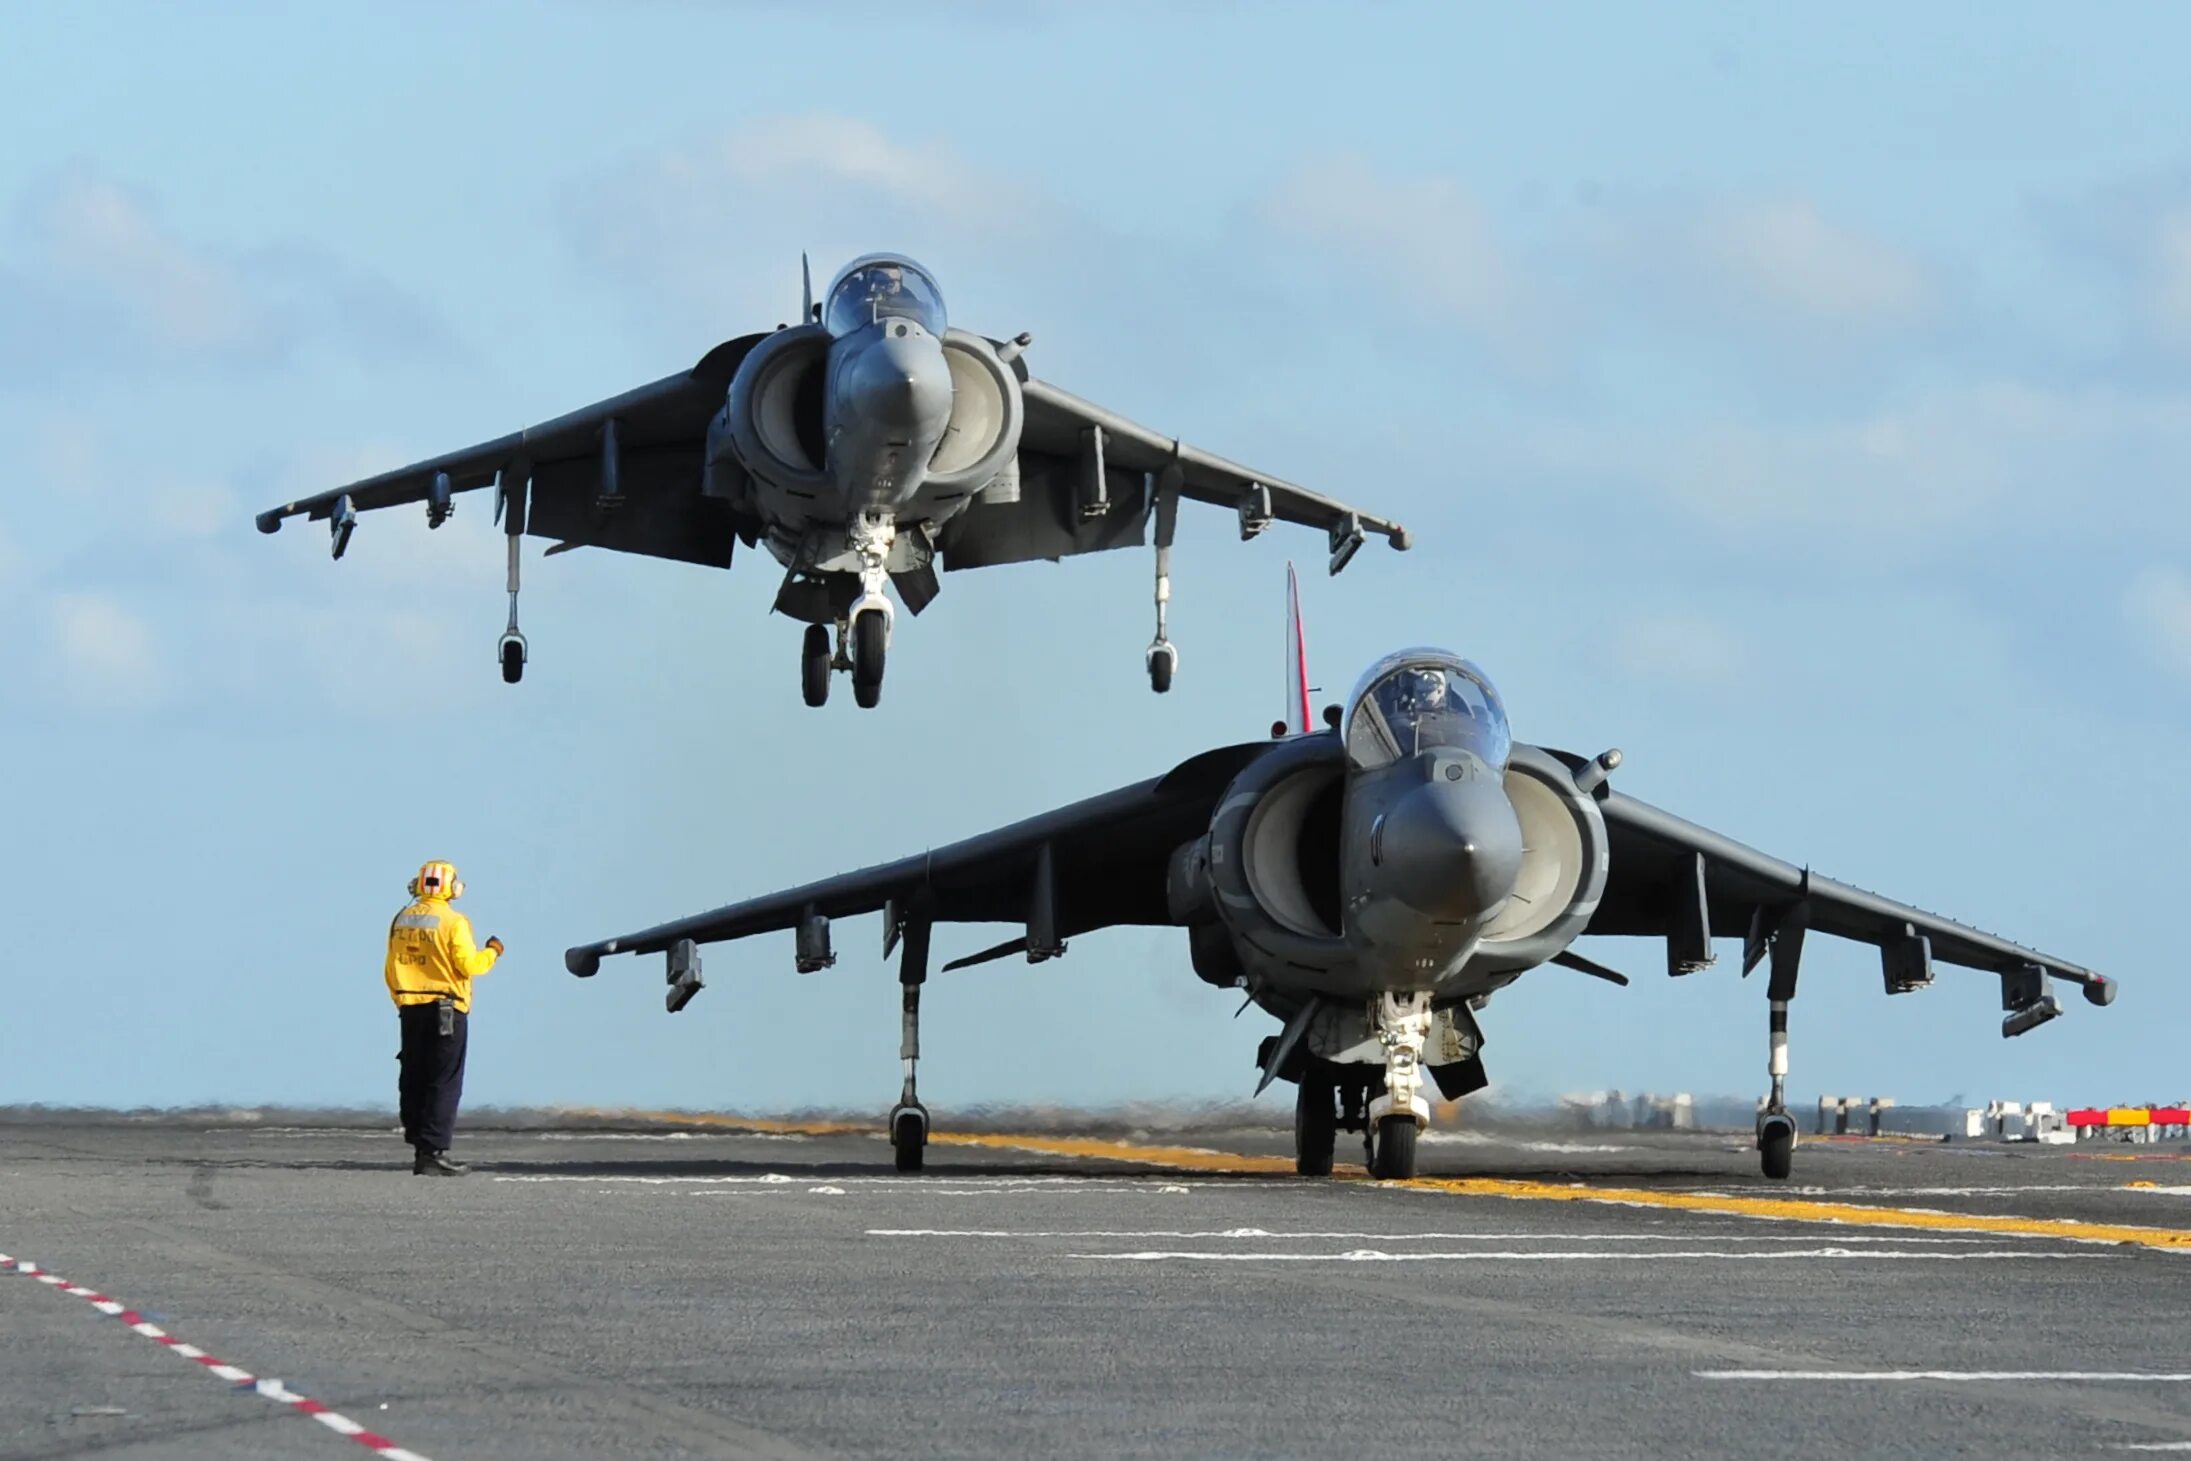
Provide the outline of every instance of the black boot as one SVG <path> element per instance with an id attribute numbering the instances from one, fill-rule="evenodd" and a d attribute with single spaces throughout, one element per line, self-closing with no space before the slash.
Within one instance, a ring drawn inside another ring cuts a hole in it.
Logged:
<path id="1" fill-rule="evenodd" d="M 458 1176 L 465 1175 L 469 1170 L 468 1166 L 449 1160 L 446 1152 L 420 1146 L 414 1161 L 413 1175 Z"/>

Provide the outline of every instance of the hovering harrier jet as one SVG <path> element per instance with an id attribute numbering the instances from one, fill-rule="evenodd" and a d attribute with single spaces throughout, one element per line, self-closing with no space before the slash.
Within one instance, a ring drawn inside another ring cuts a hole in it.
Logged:
<path id="1" fill-rule="evenodd" d="M 1787 1013 L 1807 932 L 1878 946 L 1889 995 L 1925 988 L 1941 963 L 1998 974 L 2009 1037 L 2059 1016 L 2052 980 L 2075 982 L 2096 1006 L 2113 1002 L 2115 983 L 2092 971 L 1783 862 L 1612 789 L 1617 750 L 1592 758 L 1513 742 L 1501 699 L 1480 668 L 1441 649 L 1407 649 L 1373 664 L 1328 729 L 1309 732 L 1305 693 L 1275 739 L 1208 750 L 1155 777 L 985 834 L 566 952 L 570 972 L 591 977 L 605 954 L 667 952 L 672 1013 L 700 990 L 699 944 L 791 928 L 800 973 L 832 965 L 832 920 L 882 911 L 885 957 L 902 945 L 904 1086 L 889 1125 L 901 1170 L 918 1168 L 929 1122 L 915 1089 L 919 998 L 935 923 L 1018 923 L 1022 934 L 944 966 L 948 970 L 1020 953 L 1031 963 L 1063 956 L 1068 937 L 1119 924 L 1183 926 L 1192 970 L 1207 983 L 1239 988 L 1284 1025 L 1260 1050 L 1262 1081 L 1297 1081 L 1297 1167 L 1305 1175 L 1331 1172 L 1337 1129 L 1364 1132 L 1371 1172 L 1392 1179 L 1413 1175 L 1417 1134 L 1429 1117 L 1422 1071 L 1451 1099 L 1487 1085 L 1477 1016 L 1498 989 L 1549 963 L 1624 985 L 1626 977 L 1572 949 L 1584 934 L 1663 938 L 1669 975 L 1709 967 L 1717 936 L 1743 940 L 1742 973 L 1768 963 L 1770 1093 L 1756 1128 L 1764 1175 L 1788 1177 L 1797 1128 L 1785 1104 Z"/>
<path id="2" fill-rule="evenodd" d="M 520 680 L 530 649 L 517 624 L 520 535 L 558 539 L 550 554 L 591 546 L 727 568 L 737 545 L 763 545 L 784 571 L 774 609 L 806 624 L 800 675 L 807 704 L 824 704 L 833 671 L 849 671 L 859 705 L 877 704 L 896 615 L 886 582 L 916 616 L 939 594 L 938 573 L 1141 545 L 1154 533 L 1156 634 L 1144 657 L 1153 690 L 1168 690 L 1179 658 L 1165 631 L 1174 525 L 1182 498 L 1234 508 L 1244 539 L 1281 520 L 1326 530 L 1331 573 L 1338 573 L 1372 532 L 1407 548 L 1402 526 L 1183 443 L 1029 376 L 1023 357 L 1030 335 L 997 341 L 950 326 L 934 276 L 903 256 L 873 254 L 851 262 L 817 304 L 808 281 L 800 324 L 729 340 L 689 369 L 537 426 L 259 513 L 258 529 L 273 534 L 292 515 L 327 521 L 339 560 L 363 511 L 424 502 L 429 529 L 449 519 L 456 494 L 494 484 L 497 517 L 506 527 L 510 616 L 497 650 L 505 681 Z"/>

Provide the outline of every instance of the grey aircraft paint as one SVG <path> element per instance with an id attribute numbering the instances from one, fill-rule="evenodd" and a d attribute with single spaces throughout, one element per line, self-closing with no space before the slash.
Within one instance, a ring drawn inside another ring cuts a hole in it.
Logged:
<path id="1" fill-rule="evenodd" d="M 951 327 L 933 275 L 902 255 L 856 258 L 794 324 L 724 342 L 692 368 L 534 427 L 262 512 L 256 524 L 270 534 L 292 515 L 328 522 L 338 560 L 364 511 L 423 502 L 430 528 L 446 522 L 459 494 L 493 485 L 506 536 L 510 615 L 498 648 L 505 680 L 519 680 L 530 649 L 516 622 L 521 535 L 555 538 L 550 555 L 588 546 L 729 568 L 737 547 L 765 547 L 783 574 L 774 609 L 811 626 L 801 647 L 801 686 L 810 704 L 826 700 L 832 671 L 849 670 L 861 705 L 876 703 L 896 615 L 887 587 L 916 615 L 940 593 L 939 573 L 1155 543 L 1155 636 L 1144 656 L 1153 689 L 1168 689 L 1179 657 L 1166 632 L 1172 538 L 1181 499 L 1221 505 L 1237 512 L 1244 539 L 1281 520 L 1325 530 L 1336 574 L 1371 533 L 1408 547 L 1401 525 L 1187 445 L 1031 377 L 1023 356 L 1030 336 L 995 339 Z"/>
<path id="2" fill-rule="evenodd" d="M 1477 1013 L 1497 990 L 1547 963 L 1627 982 L 1570 947 L 1584 934 L 1662 938 L 1672 976 L 1709 966 L 1715 937 L 1743 940 L 1743 973 L 1765 963 L 1773 1089 L 1758 1134 L 1767 1175 L 1786 1177 L 1794 1138 L 1784 1099 L 1786 1017 L 1807 932 L 1826 933 L 1878 946 L 1888 994 L 1925 987 L 1938 963 L 1990 971 L 2001 979 L 2005 1035 L 2018 1035 L 2060 1014 L 2051 982 L 2077 983 L 2094 1005 L 2111 1003 L 2116 986 L 2098 973 L 1775 859 L 1613 790 L 1617 751 L 1590 758 L 1511 742 L 1503 705 L 1483 672 L 1444 651 L 1417 648 L 1386 657 L 1362 676 L 1340 728 L 1206 751 L 1161 776 L 912 857 L 815 882 L 566 952 L 567 968 L 588 978 L 607 954 L 669 952 L 670 1009 L 680 1009 L 700 988 L 698 944 L 794 928 L 802 970 L 831 963 L 831 921 L 883 910 L 887 952 L 902 945 L 908 1048 L 904 1094 L 891 1122 L 902 1165 L 917 1166 L 927 1122 L 912 1085 L 919 988 L 927 977 L 929 932 L 937 922 L 1018 924 L 1024 933 L 945 969 L 1020 953 L 1033 962 L 1062 955 L 1071 936 L 1120 923 L 1184 927 L 1197 976 L 1238 988 L 1283 1024 L 1262 1052 L 1263 1078 L 1298 1081 L 1302 1170 L 1330 1171 L 1332 1128 L 1365 1129 L 1379 1175 L 1408 1176 L 1425 1107 L 1413 1088 L 1418 1064 L 1452 1097 L 1486 1083 Z"/>

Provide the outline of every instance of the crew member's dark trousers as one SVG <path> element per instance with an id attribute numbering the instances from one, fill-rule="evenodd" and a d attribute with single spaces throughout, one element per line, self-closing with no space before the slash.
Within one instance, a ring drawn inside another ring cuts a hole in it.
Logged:
<path id="1" fill-rule="evenodd" d="M 399 1104 L 406 1141 L 413 1146 L 443 1152 L 453 1145 L 454 1127 L 461 1094 L 467 1046 L 467 1014 L 452 1010 L 452 1034 L 444 1038 L 439 1032 L 443 1012 L 433 1003 L 403 1006 L 399 1010 L 401 1033 Z"/>

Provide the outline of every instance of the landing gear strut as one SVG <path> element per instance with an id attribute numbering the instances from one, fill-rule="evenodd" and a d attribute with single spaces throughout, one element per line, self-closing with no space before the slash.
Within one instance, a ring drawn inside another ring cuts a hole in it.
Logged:
<path id="1" fill-rule="evenodd" d="M 1798 1126 L 1786 1108 L 1786 1079 L 1788 1072 L 1788 1008 L 1795 992 L 1799 961 L 1808 918 L 1808 903 L 1800 903 L 1782 913 L 1761 940 L 1753 936 L 1751 949 L 1746 950 L 1746 971 L 1765 955 L 1764 941 L 1769 941 L 1771 966 L 1768 987 L 1770 1092 L 1757 1118 L 1757 1139 L 1762 1175 L 1771 1180 L 1785 1180 L 1790 1176 Z"/>
<path id="2" fill-rule="evenodd" d="M 1407 1180 L 1416 1174 L 1416 1136 L 1429 1119 L 1428 1101 L 1421 1093 L 1421 1055 L 1433 1020 L 1428 993 L 1394 993 L 1381 993 L 1371 1006 L 1371 1023 L 1386 1055 L 1385 1091 L 1369 1103 L 1367 1113 L 1371 1175 L 1382 1180 Z"/>
<path id="3" fill-rule="evenodd" d="M 1160 694 L 1169 692 L 1178 663 L 1178 653 L 1167 637 L 1167 612 L 1170 595 L 1170 564 L 1179 498 L 1183 479 L 1179 466 L 1175 462 L 1158 473 L 1153 510 L 1155 521 L 1155 636 L 1144 657 L 1152 690 Z"/>
<path id="4" fill-rule="evenodd" d="M 856 703 L 862 708 L 873 708 L 879 703 L 894 612 L 892 604 L 883 592 L 889 555 L 895 539 L 895 524 L 887 518 L 862 512 L 848 531 L 848 544 L 861 558 L 861 592 L 847 613 L 851 643 L 851 666 Z"/>
<path id="5" fill-rule="evenodd" d="M 520 580 L 520 541 L 525 510 L 524 497 L 520 489 L 505 505 L 507 515 L 507 589 L 509 597 L 509 612 L 505 632 L 498 642 L 497 653 L 503 681 L 508 684 L 520 683 L 529 654 L 529 644 L 519 628 L 518 603 Z"/>
<path id="6" fill-rule="evenodd" d="M 917 915 L 908 919 L 904 931 L 904 951 L 900 973 L 902 993 L 901 1057 L 903 1076 L 900 1099 L 889 1116 L 889 1130 L 897 1171 L 905 1174 L 922 1170 L 929 1129 L 929 1114 L 917 1097 L 917 1064 L 919 1056 L 919 1010 L 921 987 L 926 978 L 931 926 L 926 918 Z"/>

